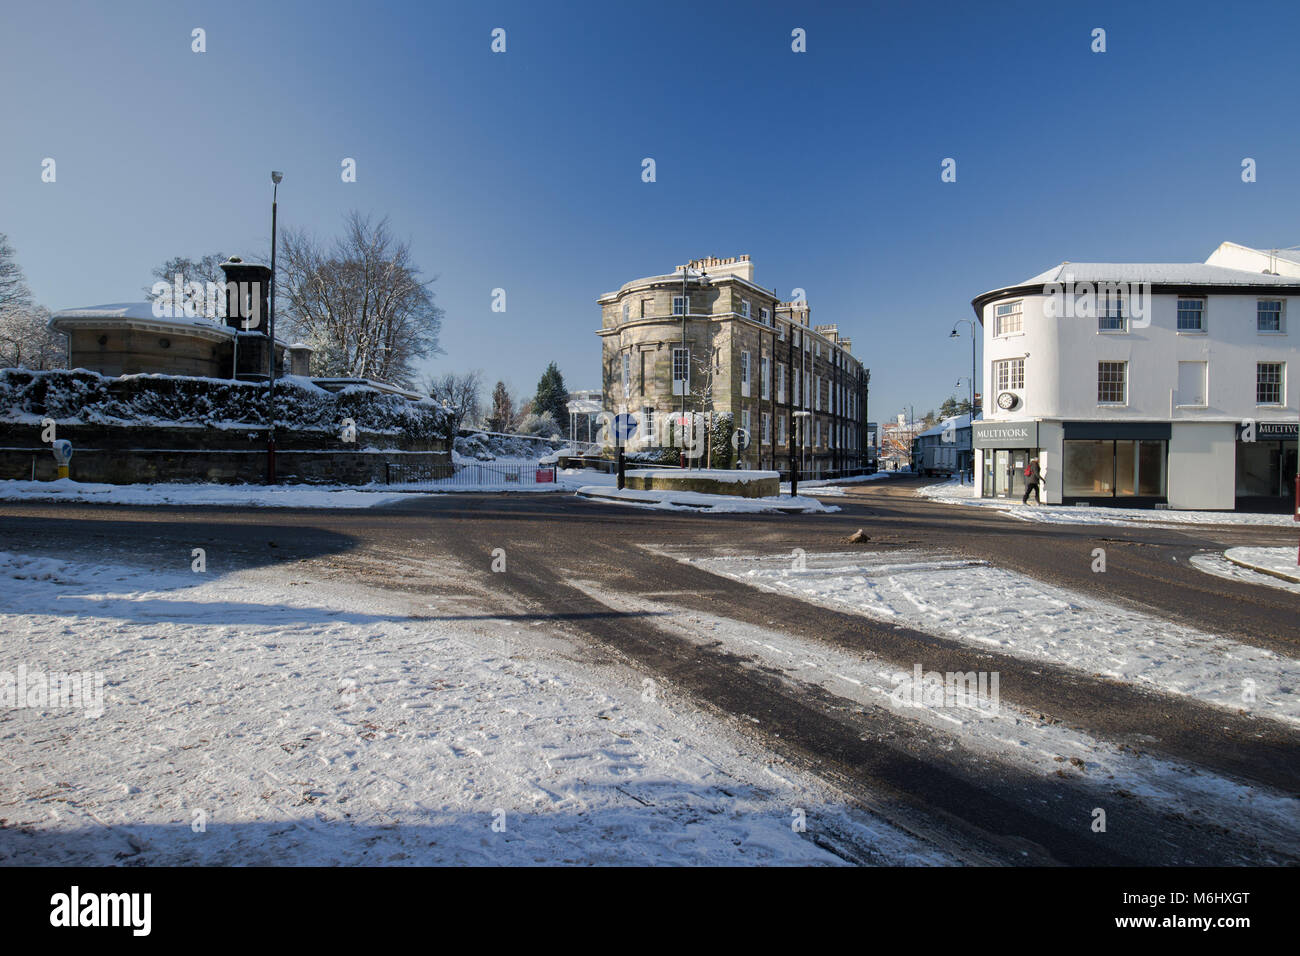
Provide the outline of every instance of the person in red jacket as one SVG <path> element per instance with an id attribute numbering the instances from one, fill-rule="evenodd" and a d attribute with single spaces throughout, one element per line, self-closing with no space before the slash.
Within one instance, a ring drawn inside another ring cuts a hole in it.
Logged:
<path id="1" fill-rule="evenodd" d="M 1027 504 L 1028 498 L 1032 490 L 1036 504 L 1041 504 L 1039 487 L 1042 477 L 1038 458 L 1032 458 L 1028 467 L 1025 471 L 1026 481 L 1025 491 L 1022 500 L 1022 504 Z"/>

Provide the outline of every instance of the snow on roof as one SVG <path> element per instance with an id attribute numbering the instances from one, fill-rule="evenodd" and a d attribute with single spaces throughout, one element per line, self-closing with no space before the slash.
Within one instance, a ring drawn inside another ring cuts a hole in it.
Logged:
<path id="1" fill-rule="evenodd" d="M 1295 279 L 1199 263 L 1095 263 L 1066 261 L 1016 284 L 1020 286 L 1044 285 L 1055 282 L 1121 282 L 1163 284 L 1256 286 L 1261 285 L 1295 285 Z"/>
<path id="2" fill-rule="evenodd" d="M 108 304 L 60 310 L 52 315 L 49 324 L 57 328 L 59 322 L 78 323 L 87 321 L 106 320 L 128 323 L 139 322 L 176 327 L 196 327 L 233 335 L 233 330 L 224 324 L 224 320 L 198 315 L 192 317 L 184 315 L 159 317 L 154 314 L 154 304 L 150 302 L 129 302 Z"/>
<path id="3" fill-rule="evenodd" d="M 955 429 L 960 429 L 970 427 L 970 414 L 955 416 L 943 420 L 939 423 L 929 429 L 919 433 L 916 437 L 918 438 L 935 435 L 939 435 L 950 428 Z M 951 425 L 947 424 L 950 422 L 954 423 Z"/>

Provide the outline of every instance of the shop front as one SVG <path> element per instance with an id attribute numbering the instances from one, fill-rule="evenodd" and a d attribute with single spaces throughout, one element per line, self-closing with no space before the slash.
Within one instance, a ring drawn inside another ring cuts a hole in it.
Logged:
<path id="1" fill-rule="evenodd" d="M 1128 506 L 1149 506 L 1168 501 L 1168 452 L 1171 430 L 1169 422 L 1133 423 L 1099 422 L 1063 422 L 1061 493 L 1062 503 L 1121 504 Z"/>
<path id="2" fill-rule="evenodd" d="M 1289 511 L 1294 498 L 1297 469 L 1297 439 L 1300 434 L 1300 424 L 1293 422 L 1260 422 L 1237 426 L 1235 495 L 1237 511 Z"/>
<path id="3" fill-rule="evenodd" d="M 1020 498 L 1024 495 L 1026 479 L 1024 473 L 1031 458 L 1038 457 L 1039 445 L 1038 422 L 977 422 L 973 426 L 973 444 L 981 459 L 982 469 L 981 496 L 989 498 Z"/>

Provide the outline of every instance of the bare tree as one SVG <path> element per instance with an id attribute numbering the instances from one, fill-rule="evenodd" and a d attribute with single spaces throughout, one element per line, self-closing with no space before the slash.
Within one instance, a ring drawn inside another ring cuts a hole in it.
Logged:
<path id="1" fill-rule="evenodd" d="M 483 374 L 480 369 L 463 374 L 447 373 L 441 376 L 431 377 L 426 381 L 426 388 L 430 397 L 448 406 L 452 409 L 456 430 L 467 422 L 472 425 L 476 425 L 481 418 Z"/>
<path id="2" fill-rule="evenodd" d="M 173 257 L 154 269 L 151 274 L 157 280 L 172 285 L 176 282 L 176 277 L 180 276 L 183 292 L 183 301 L 178 305 L 184 308 L 192 299 L 195 313 L 214 320 L 225 315 L 225 275 L 219 264 L 227 259 L 223 253 L 214 253 L 195 259 L 184 257 Z M 195 283 L 204 287 L 204 294 L 196 297 L 184 290 L 184 284 Z M 212 298 L 206 297 L 206 288 L 209 283 L 216 287 L 217 295 Z M 145 287 L 149 302 L 154 300 L 152 285 Z"/>
<path id="3" fill-rule="evenodd" d="M 0 367 L 19 367 L 37 370 L 66 367 L 66 336 L 48 327 L 50 311 L 42 306 L 22 305 L 0 306 Z"/>
<path id="4" fill-rule="evenodd" d="M 0 310 L 30 304 L 31 296 L 22 271 L 15 258 L 16 253 L 5 234 L 0 233 Z"/>
<path id="5" fill-rule="evenodd" d="M 315 374 L 368 378 L 410 387 L 414 380 L 413 361 L 439 353 L 438 340 L 443 310 L 435 305 L 429 286 L 433 280 L 421 281 L 419 268 L 413 263 L 408 242 L 393 239 L 386 218 L 373 225 L 370 218 L 353 211 L 346 219 L 345 233 L 328 250 L 302 231 L 286 230 L 281 237 L 284 272 L 278 281 L 277 306 L 281 317 L 312 347 Z"/>

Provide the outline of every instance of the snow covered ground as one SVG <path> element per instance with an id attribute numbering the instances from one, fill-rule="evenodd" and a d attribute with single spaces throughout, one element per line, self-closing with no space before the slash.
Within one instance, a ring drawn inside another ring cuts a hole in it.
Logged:
<path id="1" fill-rule="evenodd" d="M 1266 574 L 1227 560 L 1221 552 L 1204 552 L 1190 556 L 1188 563 L 1201 571 L 1231 580 L 1284 590 L 1300 595 L 1300 583 L 1295 583 L 1272 575 Z"/>
<path id="2" fill-rule="evenodd" d="M 538 622 L 482 617 L 466 597 L 420 598 L 314 576 L 311 567 L 277 567 L 220 576 L 104 566 L 0 552 L 0 586 L 5 593 L 0 684 L 17 670 L 101 674 L 106 684 L 102 716 L 47 704 L 0 706 L 0 864 L 522 864 L 543 863 L 836 864 L 843 859 L 823 848 L 845 833 L 877 863 L 939 864 L 951 861 L 941 853 L 862 811 L 847 809 L 812 781 L 632 670 L 579 663 L 577 651 Z M 431 567 L 443 580 L 457 572 L 430 557 Z M 791 826 L 799 811 L 807 815 L 806 834 Z"/>
<path id="3" fill-rule="evenodd" d="M 1297 559 L 1297 548 L 1289 547 L 1236 547 L 1228 549 L 1224 556 L 1228 561 L 1266 575 L 1273 576 L 1291 583 L 1300 584 L 1300 563 Z"/>
<path id="4" fill-rule="evenodd" d="M 576 489 L 579 495 L 604 502 L 609 501 L 634 507 L 667 510 L 702 510 L 711 513 L 828 513 L 840 510 L 837 506 L 824 504 L 814 498 L 799 496 L 794 497 L 784 496 L 751 498 L 677 490 L 651 490 L 617 489 L 614 484 L 585 485 Z"/>
<path id="5" fill-rule="evenodd" d="M 1000 702 L 995 712 L 955 707 L 899 707 L 896 690 L 912 675 L 898 673 L 899 668 L 867 652 L 846 650 L 808 639 L 657 601 L 658 623 L 705 646 L 722 645 L 755 668 L 782 674 L 788 680 L 821 688 L 865 708 L 886 708 L 958 739 L 964 747 L 1041 777 L 1074 779 L 1123 790 L 1170 813 L 1232 826 L 1235 832 L 1293 854 L 1300 850 L 1300 834 L 1295 825 L 1300 803 L 1294 796 L 1255 785 L 1246 786 L 1218 775 L 1139 752 Z M 583 588 L 606 604 L 627 612 L 642 608 L 640 604 L 587 583 Z M 715 571 L 718 566 L 708 559 L 697 562 Z M 831 556 L 807 556 L 810 562 Z"/>
<path id="6" fill-rule="evenodd" d="M 854 552 L 757 558 L 728 557 L 698 558 L 693 562 L 710 571 L 817 604 L 844 609 L 960 641 L 976 649 L 993 650 L 1028 660 L 1041 661 L 1185 696 L 1233 710 L 1246 709 L 1263 716 L 1300 725 L 1300 662 L 1059 587 L 978 560 L 954 559 L 919 552 L 865 553 Z"/>
<path id="7" fill-rule="evenodd" d="M 992 508 L 1019 519 L 1043 523 L 1122 526 L 1203 524 L 1289 527 L 1295 524 L 1290 515 L 1238 513 L 1234 512 L 1131 509 L 1112 507 L 1042 505 L 1022 505 L 1018 499 L 985 498 L 975 497 L 974 486 L 952 481 L 921 487 L 916 493 L 920 496 L 949 503 Z"/>
<path id="8" fill-rule="evenodd" d="M 239 485 L 196 483 L 173 483 L 118 485 L 76 482 L 69 478 L 52 481 L 0 480 L 0 500 L 23 501 L 60 501 L 136 505 L 221 505 L 298 508 L 368 508 L 408 499 L 412 494 L 388 490 L 391 486 Z"/>

